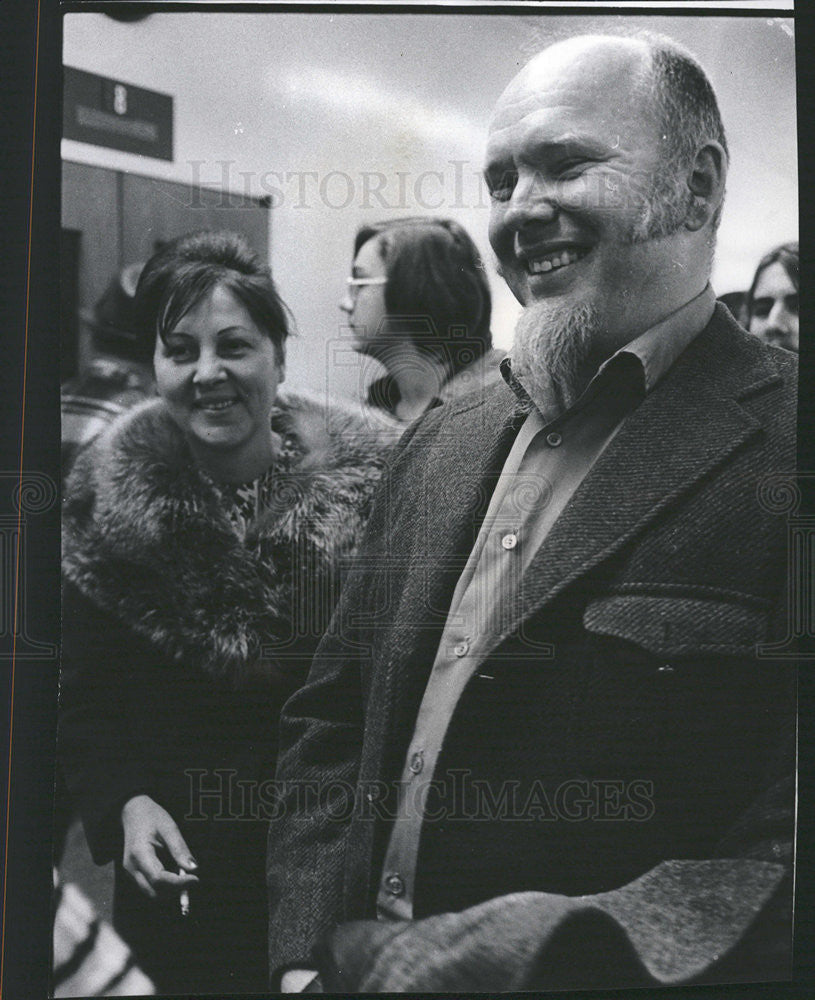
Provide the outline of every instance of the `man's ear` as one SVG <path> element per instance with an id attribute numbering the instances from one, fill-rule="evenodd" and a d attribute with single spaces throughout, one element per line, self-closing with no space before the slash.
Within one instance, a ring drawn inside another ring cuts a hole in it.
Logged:
<path id="1" fill-rule="evenodd" d="M 696 231 L 703 228 L 709 221 L 717 216 L 723 202 L 727 169 L 727 156 L 723 148 L 719 143 L 711 141 L 698 150 L 688 178 L 688 184 L 691 194 L 691 199 L 685 221 L 685 227 L 690 231 Z"/>

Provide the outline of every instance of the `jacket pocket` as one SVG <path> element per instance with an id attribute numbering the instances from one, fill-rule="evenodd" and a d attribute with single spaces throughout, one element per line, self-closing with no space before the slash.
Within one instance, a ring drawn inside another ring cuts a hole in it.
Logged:
<path id="1" fill-rule="evenodd" d="M 774 689 L 776 670 L 755 656 L 756 645 L 768 637 L 769 611 L 732 601 L 704 597 L 638 593 L 606 595 L 589 602 L 583 613 L 587 654 L 583 663 L 580 702 L 584 733 L 602 734 L 608 758 L 627 755 L 624 745 L 663 757 L 687 761 L 689 754 L 700 763 L 718 747 L 756 724 L 766 693 Z"/>
<path id="2" fill-rule="evenodd" d="M 756 657 L 756 644 L 767 639 L 771 613 L 760 606 L 686 591 L 680 596 L 650 592 L 608 594 L 589 602 L 583 609 L 586 654 L 582 667 L 580 729 L 583 769 L 589 777 L 646 782 L 653 811 L 646 831 L 632 828 L 630 836 L 649 836 L 664 857 L 705 856 L 757 793 L 763 769 L 776 751 L 781 719 L 789 704 L 784 692 L 785 674 L 776 663 Z"/>
<path id="3" fill-rule="evenodd" d="M 617 594 L 602 597 L 590 602 L 584 611 L 583 622 L 587 631 L 597 635 L 614 637 L 636 645 L 659 659 L 684 658 L 712 655 L 745 657 L 754 655 L 756 646 L 768 638 L 769 612 L 761 608 L 719 599 L 638 594 Z"/>

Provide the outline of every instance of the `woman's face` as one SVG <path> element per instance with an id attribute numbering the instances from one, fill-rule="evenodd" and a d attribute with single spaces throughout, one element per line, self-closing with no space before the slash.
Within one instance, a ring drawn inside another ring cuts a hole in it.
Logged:
<path id="1" fill-rule="evenodd" d="M 271 447 L 270 415 L 283 374 L 272 340 L 254 322 L 244 305 L 223 285 L 218 285 L 179 320 L 163 341 L 158 337 L 154 357 L 154 365 L 158 390 L 197 457 L 235 451 L 261 455 Z"/>
<path id="2" fill-rule="evenodd" d="M 353 263 L 351 277 L 362 282 L 375 279 L 369 284 L 350 285 L 340 304 L 340 309 L 348 315 L 348 322 L 354 337 L 354 349 L 361 353 L 375 356 L 387 338 L 387 315 L 385 303 L 385 290 L 386 266 L 381 254 L 380 237 L 373 237 L 360 248 Z"/>
<path id="3" fill-rule="evenodd" d="M 759 276 L 754 293 L 749 324 L 749 330 L 767 343 L 797 352 L 799 347 L 799 318 L 798 291 L 781 263 L 776 261 L 765 268 Z"/>

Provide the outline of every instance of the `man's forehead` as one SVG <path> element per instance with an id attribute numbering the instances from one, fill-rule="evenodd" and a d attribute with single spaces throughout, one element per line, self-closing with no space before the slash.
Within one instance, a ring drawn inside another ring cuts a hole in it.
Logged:
<path id="1" fill-rule="evenodd" d="M 510 121 L 543 105 L 605 105 L 610 109 L 629 102 L 639 90 L 636 86 L 648 56 L 647 46 L 637 40 L 600 36 L 581 36 L 557 43 L 542 52 L 527 64 L 508 85 L 498 100 L 490 124 L 490 131 L 501 128 Z"/>

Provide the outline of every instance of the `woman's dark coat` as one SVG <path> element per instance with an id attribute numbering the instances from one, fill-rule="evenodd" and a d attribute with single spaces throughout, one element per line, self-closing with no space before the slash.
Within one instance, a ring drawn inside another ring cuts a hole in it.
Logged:
<path id="1" fill-rule="evenodd" d="M 116 861 L 115 923 L 162 992 L 262 989 L 266 980 L 266 906 L 263 865 L 277 743 L 277 717 L 283 701 L 302 682 L 314 647 L 329 619 L 344 564 L 359 538 L 389 445 L 357 412 L 290 396 L 278 406 L 272 421 L 289 458 L 276 472 L 272 497 L 243 542 L 230 522 L 214 486 L 193 463 L 184 439 L 159 400 L 138 406 L 118 420 L 78 458 L 66 488 L 63 519 L 63 653 L 61 683 L 60 760 L 80 813 L 95 862 Z M 181 918 L 177 892 L 150 902 L 122 870 L 121 807 L 140 792 L 151 796 L 173 816 L 199 865 L 200 884 L 192 889 L 190 916 Z"/>

